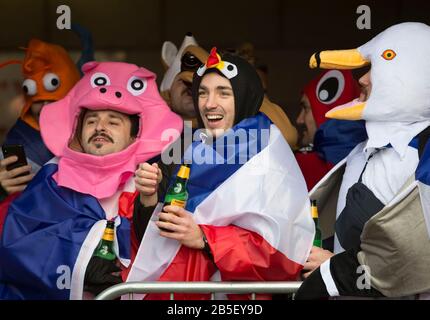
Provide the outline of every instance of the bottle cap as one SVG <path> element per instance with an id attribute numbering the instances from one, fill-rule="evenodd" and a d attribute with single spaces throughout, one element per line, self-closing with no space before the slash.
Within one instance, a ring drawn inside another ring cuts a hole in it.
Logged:
<path id="1" fill-rule="evenodd" d="M 318 218 L 318 211 L 316 203 L 316 200 L 312 200 L 311 203 L 311 210 L 312 218 Z"/>
<path id="2" fill-rule="evenodd" d="M 186 165 L 181 165 L 181 166 L 178 172 L 177 176 L 184 179 L 188 179 L 190 174 L 190 168 Z"/>

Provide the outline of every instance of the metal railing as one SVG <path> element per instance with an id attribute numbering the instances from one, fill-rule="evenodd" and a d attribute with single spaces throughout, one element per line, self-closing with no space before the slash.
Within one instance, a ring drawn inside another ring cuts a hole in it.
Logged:
<path id="1" fill-rule="evenodd" d="M 251 300 L 255 300 L 256 294 L 294 294 L 298 289 L 302 282 L 295 282 L 130 282 L 118 284 L 105 290 L 95 297 L 95 300 L 110 300 L 118 298 L 123 295 L 129 295 L 128 298 L 132 300 L 134 294 L 165 293 L 170 293 L 170 299 L 174 301 L 174 293 L 211 294 L 211 300 L 215 300 L 215 293 L 240 294 L 247 294 L 251 293 Z"/>

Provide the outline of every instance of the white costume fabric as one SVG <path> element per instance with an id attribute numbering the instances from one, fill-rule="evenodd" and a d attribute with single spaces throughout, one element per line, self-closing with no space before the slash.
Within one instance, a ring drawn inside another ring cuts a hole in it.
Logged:
<path id="1" fill-rule="evenodd" d="M 339 223 L 339 216 L 350 217 L 353 222 L 369 215 L 365 207 L 373 201 L 380 202 L 379 209 L 371 214 L 361 231 L 359 248 L 348 248 L 345 252 L 335 239 L 335 256 L 322 267 L 316 270 L 303 284 L 295 298 L 310 299 L 336 295 L 347 296 L 377 297 L 383 295 L 389 297 L 401 297 L 430 291 L 430 280 L 427 270 L 430 259 L 430 169 L 427 164 L 430 152 L 429 144 L 420 145 L 429 141 L 426 128 L 430 125 L 430 27 L 421 23 L 402 23 L 389 28 L 356 50 L 319 52 L 311 58 L 311 66 L 335 66 L 353 69 L 371 63 L 371 90 L 367 101 L 355 101 L 332 109 L 326 116 L 336 118 L 354 120 L 362 119 L 366 121 L 366 129 L 369 139 L 355 148 L 346 159 L 335 167 L 310 193 L 318 195 L 318 189 L 329 184 L 330 176 L 346 162 L 346 167 L 338 195 L 336 217 Z M 367 292 L 357 287 L 355 268 L 364 265 L 370 269 L 371 288 Z M 346 194 L 358 180 L 365 167 L 361 182 L 365 186 L 356 186 L 349 199 Z M 349 210 L 344 211 L 347 198 L 351 201 Z M 356 209 L 364 210 L 360 217 L 355 215 Z M 336 223 L 336 231 L 340 227 L 349 225 Z M 348 234 L 350 229 L 342 229 Z M 418 151 L 423 152 L 419 158 Z M 334 289 L 333 282 L 338 291 Z"/>
<path id="2" fill-rule="evenodd" d="M 176 75 L 180 73 L 181 69 L 181 59 L 185 49 L 186 48 L 191 45 L 198 46 L 197 42 L 191 33 L 187 33 L 179 50 L 172 42 L 168 41 L 164 42 L 161 53 L 163 61 L 167 64 L 168 68 L 163 77 L 160 87 L 161 92 L 170 90 L 174 79 Z"/>

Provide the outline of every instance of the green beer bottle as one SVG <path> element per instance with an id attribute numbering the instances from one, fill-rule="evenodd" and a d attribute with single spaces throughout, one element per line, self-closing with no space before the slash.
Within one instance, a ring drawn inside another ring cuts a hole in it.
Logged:
<path id="1" fill-rule="evenodd" d="M 174 182 L 168 189 L 164 199 L 164 203 L 163 208 L 166 206 L 171 205 L 180 207 L 185 208 L 188 197 L 188 193 L 186 188 L 187 184 L 190 174 L 190 168 L 189 164 L 182 164 L 177 174 L 176 178 Z M 160 227 L 160 230 L 167 232 L 171 232 L 172 231 Z M 163 219 L 158 219 L 163 222 Z"/>
<path id="2" fill-rule="evenodd" d="M 178 172 L 175 180 L 173 184 L 169 188 L 166 194 L 164 201 L 164 206 L 171 205 L 178 206 L 184 208 L 188 199 L 188 193 L 186 188 L 187 184 L 190 174 L 190 168 L 189 164 L 182 164 Z"/>
<path id="3" fill-rule="evenodd" d="M 319 227 L 319 222 L 317 204 L 316 200 L 311 200 L 311 212 L 312 216 L 315 226 L 315 234 L 314 238 L 313 245 L 317 247 L 322 247 L 322 238 L 321 231 Z"/>
<path id="4" fill-rule="evenodd" d="M 107 221 L 107 223 L 103 236 L 94 253 L 94 256 L 97 256 L 104 259 L 109 260 L 111 261 L 116 259 L 116 256 L 113 249 L 114 239 L 114 229 L 115 225 L 113 220 L 109 221 Z"/>

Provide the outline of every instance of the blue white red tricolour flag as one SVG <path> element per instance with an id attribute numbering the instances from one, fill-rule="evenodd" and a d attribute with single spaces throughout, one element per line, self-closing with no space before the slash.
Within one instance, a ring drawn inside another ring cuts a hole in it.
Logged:
<path id="1" fill-rule="evenodd" d="M 314 235 L 314 224 L 310 214 L 310 208 L 306 185 L 290 147 L 280 132 L 265 115 L 260 114 L 252 118 L 245 119 L 213 143 L 194 142 L 184 155 L 186 159 L 192 158 L 191 172 L 188 184 L 189 199 L 185 208 L 192 213 L 196 222 L 201 226 L 207 238 L 212 251 L 214 264 L 208 260 L 202 250 L 189 249 L 180 245 L 178 241 L 161 237 L 155 223 L 161 204 L 154 212 L 131 268 L 127 281 L 205 281 L 219 279 L 226 281 L 265 281 L 296 280 L 310 252 Z"/>
<path id="2" fill-rule="evenodd" d="M 0 241 L 0 300 L 40 299 L 82 299 L 86 267 L 103 234 L 106 224 L 106 216 L 108 212 L 104 210 L 97 199 L 89 195 L 76 192 L 70 189 L 58 186 L 52 177 L 59 167 L 53 160 L 43 167 L 21 195 L 10 204 Z M 125 213 L 118 215 L 118 205 L 112 205 L 110 214 L 115 216 L 116 233 L 114 249 L 124 265 L 128 265 L 130 256 L 130 222 L 131 216 Z M 120 197 L 124 195 L 129 192 L 123 192 Z"/>

